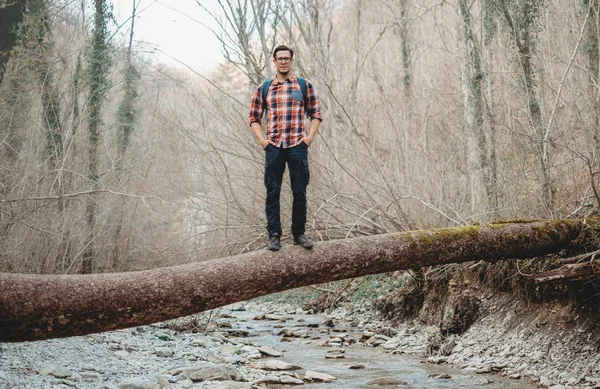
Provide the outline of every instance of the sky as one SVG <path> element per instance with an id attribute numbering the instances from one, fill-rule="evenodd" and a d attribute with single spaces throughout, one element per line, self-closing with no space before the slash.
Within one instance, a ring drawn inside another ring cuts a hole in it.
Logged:
<path id="1" fill-rule="evenodd" d="M 212 69 L 223 59 L 220 43 L 211 31 L 216 25 L 213 19 L 197 4 L 196 0 L 135 0 L 140 3 L 134 29 L 134 41 L 140 44 L 137 50 L 150 51 L 154 48 L 158 49 L 152 54 L 159 62 L 180 68 L 186 68 L 182 63 L 201 73 Z M 133 0 L 112 0 L 114 16 L 119 24 L 124 23 L 131 15 Z M 216 0 L 197 0 L 212 12 L 217 11 Z M 120 29 L 120 33 L 129 36 L 130 21 Z"/>

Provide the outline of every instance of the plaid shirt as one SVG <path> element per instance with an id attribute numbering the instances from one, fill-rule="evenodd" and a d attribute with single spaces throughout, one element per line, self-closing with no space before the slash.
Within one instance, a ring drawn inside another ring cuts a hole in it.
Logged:
<path id="1" fill-rule="evenodd" d="M 274 76 L 267 95 L 267 124 L 266 129 L 267 139 L 273 142 L 279 147 L 290 148 L 298 145 L 300 139 L 307 136 L 305 120 L 305 114 L 312 119 L 322 120 L 321 114 L 320 103 L 316 90 L 310 81 L 306 80 L 306 107 L 304 107 L 304 101 L 301 88 L 296 76 L 292 75 L 281 84 Z M 251 102 L 249 119 L 251 124 L 255 122 L 261 123 L 264 108 L 262 94 L 263 84 L 260 84 L 254 93 Z"/>

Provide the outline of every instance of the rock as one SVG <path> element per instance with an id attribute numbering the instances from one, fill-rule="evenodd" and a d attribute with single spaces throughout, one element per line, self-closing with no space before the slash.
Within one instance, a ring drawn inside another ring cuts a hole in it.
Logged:
<path id="1" fill-rule="evenodd" d="M 327 359 L 345 359 L 345 355 L 340 353 L 335 353 L 329 354 L 329 353 L 325 355 L 326 360 Z"/>
<path id="2" fill-rule="evenodd" d="M 47 365 L 42 368 L 39 372 L 40 375 L 47 375 L 52 376 L 58 378 L 66 378 L 71 376 L 71 373 L 64 367 L 56 365 Z"/>
<path id="3" fill-rule="evenodd" d="M 438 357 L 432 356 L 427 359 L 428 362 L 431 363 L 436 364 L 447 363 L 448 359 L 447 357 Z"/>
<path id="4" fill-rule="evenodd" d="M 350 366 L 349 365 L 349 369 L 357 369 L 355 370 L 361 369 L 365 369 L 365 365 L 361 364 L 355 364 Z"/>
<path id="5" fill-rule="evenodd" d="M 405 385 L 409 384 L 405 381 L 400 380 L 392 378 L 379 378 L 377 379 L 371 380 L 366 383 L 366 385 L 371 386 L 395 386 Z"/>
<path id="6" fill-rule="evenodd" d="M 281 384 L 292 385 L 303 385 L 304 383 L 305 382 L 297 378 L 285 375 L 284 375 L 280 377 L 280 382 Z"/>
<path id="7" fill-rule="evenodd" d="M 120 389 L 160 389 L 160 386 L 141 378 L 132 378 L 121 382 L 116 386 Z"/>
<path id="8" fill-rule="evenodd" d="M 262 370 L 273 371 L 280 371 L 299 370 L 303 369 L 302 367 L 284 362 L 279 360 L 268 360 L 263 363 L 258 365 L 258 368 Z"/>
<path id="9" fill-rule="evenodd" d="M 450 340 L 450 341 L 443 346 L 442 347 L 440 351 L 442 355 L 447 356 L 451 354 L 456 345 L 456 341 L 453 339 Z"/>
<path id="10" fill-rule="evenodd" d="M 279 351 L 270 346 L 261 346 L 263 347 L 259 347 L 258 351 L 262 354 L 273 357 L 281 357 L 283 354 Z"/>
<path id="11" fill-rule="evenodd" d="M 157 381 L 160 387 L 163 388 L 169 388 L 170 386 L 170 384 L 166 378 L 162 376 L 158 376 L 157 379 Z"/>
<path id="12" fill-rule="evenodd" d="M 227 343 L 221 346 L 219 350 L 220 354 L 224 356 L 231 355 L 237 355 L 241 353 L 241 349 L 231 344 Z"/>
<path id="13" fill-rule="evenodd" d="M 171 357 L 175 354 L 174 353 L 173 349 L 166 347 L 156 347 L 155 350 L 155 354 L 159 357 Z"/>
<path id="14" fill-rule="evenodd" d="M 270 384 L 280 384 L 280 377 L 275 375 L 267 375 L 263 377 L 254 382 L 258 385 L 265 384 L 269 385 Z"/>
<path id="15" fill-rule="evenodd" d="M 188 378 L 194 382 L 211 381 L 227 381 L 231 380 L 236 381 L 245 381 L 243 374 L 237 369 L 233 367 L 229 366 L 214 366 L 192 371 L 187 373 Z"/>
<path id="16" fill-rule="evenodd" d="M 125 358 L 129 357 L 129 352 L 128 352 L 124 350 L 119 350 L 114 352 L 114 355 L 120 358 Z"/>
<path id="17" fill-rule="evenodd" d="M 252 383 L 232 382 L 225 382 L 219 385 L 219 389 L 252 389 Z"/>
<path id="18" fill-rule="evenodd" d="M 554 385 L 554 382 L 544 376 L 541 376 L 539 381 L 539 385 L 546 388 L 551 386 Z"/>
<path id="19" fill-rule="evenodd" d="M 433 374 L 429 374 L 428 378 L 437 379 L 451 379 L 451 376 L 447 374 L 439 374 L 431 373 Z"/>
<path id="20" fill-rule="evenodd" d="M 328 374 L 312 371 L 309 370 L 305 372 L 304 381 L 328 382 L 331 382 L 336 380 L 337 378 Z"/>
<path id="21" fill-rule="evenodd" d="M 375 333 L 370 331 L 364 331 L 361 336 L 361 340 L 365 340 L 369 339 L 374 336 L 375 336 Z"/>

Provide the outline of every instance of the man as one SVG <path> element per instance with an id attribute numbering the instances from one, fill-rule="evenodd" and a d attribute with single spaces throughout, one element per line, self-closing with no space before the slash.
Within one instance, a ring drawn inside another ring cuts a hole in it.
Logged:
<path id="1" fill-rule="evenodd" d="M 312 143 L 322 120 L 321 115 L 320 103 L 316 90 L 308 80 L 297 78 L 291 71 L 294 59 L 294 51 L 290 48 L 282 45 L 274 49 L 273 62 L 276 69 L 276 75 L 270 83 L 267 81 L 258 86 L 252 97 L 249 119 L 252 131 L 266 155 L 265 171 L 266 201 L 265 207 L 269 237 L 268 250 L 279 251 L 282 232 L 280 217 L 280 195 L 283 175 L 287 163 L 293 195 L 292 220 L 292 231 L 294 243 L 311 250 L 313 243 L 305 234 L 307 206 L 306 189 L 309 182 L 308 149 Z M 261 120 L 265 108 L 267 112 L 266 139 L 263 130 Z M 306 128 L 305 115 L 311 119 L 309 129 Z"/>

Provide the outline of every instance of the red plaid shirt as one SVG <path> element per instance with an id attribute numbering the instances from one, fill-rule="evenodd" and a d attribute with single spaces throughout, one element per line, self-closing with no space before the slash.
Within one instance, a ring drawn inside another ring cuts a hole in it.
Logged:
<path id="1" fill-rule="evenodd" d="M 299 140 L 307 135 L 305 120 L 305 114 L 312 119 L 322 120 L 321 114 L 320 103 L 316 90 L 310 81 L 306 80 L 306 107 L 304 107 L 304 101 L 301 88 L 296 76 L 292 75 L 281 84 L 274 76 L 266 97 L 267 107 L 267 124 L 266 129 L 267 139 L 275 143 L 278 147 L 287 148 L 299 145 Z M 263 83 L 255 90 L 252 98 L 249 117 L 250 123 L 256 122 L 261 123 L 264 108 L 262 95 Z"/>

